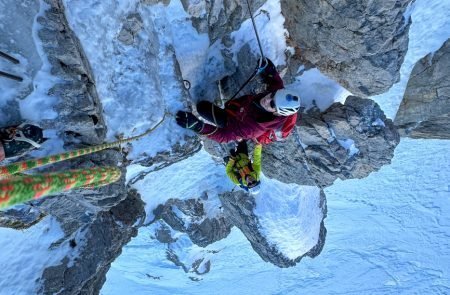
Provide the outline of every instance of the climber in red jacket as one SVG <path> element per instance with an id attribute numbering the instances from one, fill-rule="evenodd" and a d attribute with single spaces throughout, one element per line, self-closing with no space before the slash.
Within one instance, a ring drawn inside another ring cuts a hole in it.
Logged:
<path id="1" fill-rule="evenodd" d="M 264 81 L 268 86 L 266 91 L 262 93 L 254 95 L 246 95 L 230 101 L 226 102 L 224 110 L 207 101 L 200 101 L 197 105 L 197 110 L 200 115 L 207 120 L 214 123 L 216 126 L 204 123 L 197 118 L 190 112 L 178 111 L 176 117 L 177 124 L 184 128 L 190 129 L 201 135 L 204 135 L 218 142 L 223 142 L 238 141 L 248 139 L 252 139 L 260 143 L 265 144 L 282 139 L 288 136 L 295 125 L 297 117 L 297 113 L 300 108 L 300 97 L 296 92 L 285 88 L 281 79 L 273 63 L 266 58 L 264 67 L 258 70 Z"/>

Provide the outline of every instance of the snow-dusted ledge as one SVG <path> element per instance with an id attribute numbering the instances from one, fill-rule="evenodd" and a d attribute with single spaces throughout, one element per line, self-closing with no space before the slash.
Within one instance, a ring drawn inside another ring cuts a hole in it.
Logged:
<path id="1" fill-rule="evenodd" d="M 322 190 L 314 186 L 283 185 L 277 186 L 272 183 L 277 181 L 265 178 L 262 184 L 262 191 L 256 198 L 241 191 L 233 193 L 226 193 L 220 196 L 226 214 L 233 224 L 241 230 L 250 242 L 253 248 L 263 260 L 270 262 L 280 267 L 288 267 L 293 266 L 305 256 L 314 257 L 321 253 L 325 240 L 326 231 L 323 220 L 326 216 L 326 199 Z"/>

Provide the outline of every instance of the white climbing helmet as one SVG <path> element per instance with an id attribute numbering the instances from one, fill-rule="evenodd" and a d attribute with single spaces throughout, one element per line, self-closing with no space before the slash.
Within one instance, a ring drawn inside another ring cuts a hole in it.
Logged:
<path id="1" fill-rule="evenodd" d="M 300 97 L 297 92 L 289 89 L 284 88 L 277 91 L 274 98 L 275 105 L 276 111 L 279 114 L 283 116 L 289 116 L 294 114 L 297 113 L 300 108 Z"/>

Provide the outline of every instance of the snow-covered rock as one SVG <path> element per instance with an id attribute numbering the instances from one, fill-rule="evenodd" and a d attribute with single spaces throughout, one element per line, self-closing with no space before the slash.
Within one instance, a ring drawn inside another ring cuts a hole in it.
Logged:
<path id="1" fill-rule="evenodd" d="M 227 34 L 237 30 L 244 20 L 248 19 L 249 15 L 246 3 L 238 0 L 222 0 L 204 1 L 182 0 L 183 7 L 192 17 L 193 25 L 200 33 L 208 33 L 211 44 L 222 38 L 228 38 Z M 252 13 L 265 2 L 261 0 L 257 0 L 252 2 Z"/>
<path id="2" fill-rule="evenodd" d="M 207 274 L 211 268 L 211 261 L 215 254 L 219 252 L 215 247 L 213 243 L 205 244 L 201 246 L 197 245 L 193 240 L 191 233 L 183 233 L 172 228 L 164 220 L 158 220 L 147 228 L 145 229 L 151 232 L 151 238 L 156 240 L 166 245 L 165 258 L 172 263 L 183 270 L 191 280 L 196 281 L 201 280 L 200 276 Z M 213 246 L 209 246 L 209 244 L 213 244 Z M 229 229 L 227 234 L 229 234 Z"/>
<path id="3" fill-rule="evenodd" d="M 250 242 L 253 248 L 262 259 L 279 267 L 292 267 L 305 256 L 316 257 L 322 250 L 325 242 L 326 230 L 323 221 L 327 214 L 326 201 L 324 192 L 316 187 L 309 187 L 302 190 L 294 189 L 294 193 L 290 195 L 278 195 L 276 191 L 266 192 L 266 194 L 255 197 L 241 191 L 220 195 L 225 213 L 233 224 L 240 229 Z"/>
<path id="4" fill-rule="evenodd" d="M 48 90 L 48 95 L 57 99 L 54 110 L 59 114 L 56 122 L 52 120 L 42 123 L 42 128 L 58 129 L 66 135 L 66 142 L 71 137 L 88 144 L 98 144 L 104 141 L 106 129 L 102 114 L 102 109 L 89 63 L 79 42 L 66 20 L 64 12 L 64 7 L 61 0 L 46 0 L 50 7 L 36 21 L 42 26 L 38 33 L 44 52 L 48 57 L 48 61 L 51 67 L 51 73 L 58 78 L 57 83 Z"/>
<path id="5" fill-rule="evenodd" d="M 304 256 L 316 257 L 322 250 L 325 240 L 326 202 L 324 192 L 316 186 L 330 185 L 337 177 L 344 179 L 363 177 L 389 162 L 398 139 L 395 130 L 374 102 L 350 97 L 345 106 L 335 104 L 325 113 L 310 113 L 301 120 L 296 132 L 287 141 L 266 147 L 263 157 L 263 173 L 284 183 L 265 178 L 266 192 L 254 198 L 242 192 L 224 193 L 232 188 L 221 165 L 216 165 L 201 148 L 200 139 L 176 125 L 173 116 L 176 111 L 191 104 L 190 94 L 183 86 L 183 79 L 189 79 L 194 86 L 190 91 L 194 96 L 214 100 L 209 94 L 217 94 L 216 81 L 220 81 L 226 97 L 230 97 L 255 68 L 258 52 L 245 3 L 233 0 L 195 1 L 170 2 L 153 0 L 115 1 L 106 4 L 100 1 L 42 0 L 35 24 L 39 56 L 49 58 L 42 62 L 51 86 L 34 93 L 34 97 L 43 93 L 55 102 L 51 105 L 42 105 L 41 109 L 52 110 L 52 117 L 42 120 L 43 127 L 57 130 L 67 147 L 77 143 L 92 144 L 103 142 L 108 128 L 108 141 L 117 136 L 131 137 L 154 125 L 165 114 L 165 121 L 152 135 L 125 147 L 127 159 L 120 152 L 111 150 L 57 165 L 52 170 L 99 165 L 120 165 L 124 176 L 115 184 L 96 190 L 80 190 L 43 199 L 0 213 L 0 224 L 17 229 L 30 228 L 49 215 L 60 223 L 63 237 L 52 243 L 52 249 L 69 249 L 62 259 L 42 269 L 39 293 L 95 294 L 99 292 L 110 264 L 120 253 L 122 248 L 135 234 L 146 213 L 160 219 L 149 226 L 156 240 L 167 246 L 166 258 L 189 274 L 203 275 L 213 267 L 212 257 L 219 251 L 210 246 L 215 243 L 224 244 L 233 224 L 242 231 L 261 258 L 280 267 L 294 266 Z M 387 48 L 379 48 L 372 43 L 342 52 L 320 51 L 320 59 L 305 52 L 304 57 L 333 77 L 344 76 L 340 81 L 356 92 L 377 93 L 392 85 L 404 53 L 408 20 L 400 21 L 408 0 L 389 11 L 374 3 L 375 11 L 369 11 L 375 19 L 368 28 L 377 28 L 379 10 L 386 14 L 388 25 L 362 41 L 387 41 Z M 260 33 L 264 33 L 263 46 L 280 69 L 284 68 L 286 43 L 281 8 L 278 1 L 254 1 L 253 8 Z M 223 212 L 214 204 L 214 210 L 206 210 L 203 194 L 209 192 L 208 201 L 222 201 Z M 360 80 L 367 72 L 376 73 L 376 83 L 368 79 Z M 284 7 L 283 14 L 298 17 L 297 10 Z M 336 66 L 335 61 L 350 52 L 355 55 Z M 293 37 L 289 45 L 302 48 L 302 41 Z M 190 15 L 192 24 L 198 31 L 190 30 L 186 15 Z M 377 60 L 388 51 L 388 60 Z M 297 32 L 288 20 L 286 28 Z M 333 16 L 335 22 L 345 19 L 341 16 Z M 287 70 L 297 74 L 297 69 L 293 67 Z M 331 30 L 333 37 L 343 37 Z M 32 101 L 28 96 L 22 106 Z M 165 257 L 153 257 L 159 262 Z M 289 182 L 307 185 L 300 187 Z"/>
<path id="6" fill-rule="evenodd" d="M 402 102 L 397 113 L 394 121 L 402 135 L 414 138 L 425 138 L 450 139 L 450 77 L 449 73 L 450 65 L 450 40 L 449 38 L 438 51 L 429 54 L 418 61 L 412 70 Z"/>
<path id="7" fill-rule="evenodd" d="M 219 211 L 217 215 L 212 216 L 208 216 L 207 209 L 201 199 L 189 199 L 185 200 L 169 199 L 166 203 L 157 207 L 154 211 L 155 218 L 164 220 L 172 229 L 181 232 L 187 233 L 192 242 L 197 245 L 203 247 L 227 237 L 230 232 L 232 225 L 229 220 L 225 217 L 223 213 Z M 205 193 L 205 198 L 208 198 Z"/>
<path id="8" fill-rule="evenodd" d="M 38 293 L 47 294 L 61 293 L 66 294 L 98 294 L 104 283 L 106 274 L 111 264 L 120 254 L 123 246 L 129 242 L 131 238 L 137 235 L 136 222 L 144 218 L 143 204 L 138 195 L 129 194 L 109 209 L 97 211 L 87 204 L 84 208 L 75 201 L 66 204 L 65 210 L 60 209 L 61 217 L 54 213 L 61 221 L 64 226 L 71 225 L 78 230 L 52 246 L 57 247 L 59 243 L 68 243 L 72 249 L 60 263 L 45 269 L 40 280 L 41 288 Z M 78 216 L 73 216 L 70 224 L 66 218 L 68 214 L 67 208 L 77 208 Z M 59 199 L 53 206 L 65 205 Z"/>
<path id="9" fill-rule="evenodd" d="M 344 104 L 336 103 L 322 113 L 315 109 L 303 115 L 298 121 L 295 132 L 286 141 L 273 144 L 266 147 L 263 151 L 263 170 L 266 176 L 288 183 L 296 183 L 302 185 L 316 185 L 320 187 L 329 186 L 338 178 L 342 179 L 363 178 L 367 176 L 372 172 L 378 170 L 384 165 L 389 164 L 394 154 L 394 150 L 400 139 L 397 131 L 391 120 L 386 118 L 382 110 L 374 101 L 353 96 L 349 96 Z"/>
<path id="10" fill-rule="evenodd" d="M 325 0 L 315 1 L 303 0 L 299 1 L 281 0 L 281 6 L 286 20 L 285 25 L 292 40 L 291 46 L 296 48 L 296 58 L 305 60 L 317 67 L 325 74 L 338 82 L 355 95 L 365 97 L 385 92 L 395 83 L 399 81 L 399 71 L 407 50 L 409 25 L 411 21 L 405 13 L 411 0 L 371 1 L 329 1 Z"/>
<path id="11" fill-rule="evenodd" d="M 41 220 L 51 218 L 58 222 L 64 235 L 51 243 L 49 251 L 63 252 L 59 260 L 55 260 L 49 265 L 41 265 L 41 269 L 36 270 L 40 278 L 27 284 L 36 286 L 35 293 L 48 294 L 60 293 L 71 294 L 95 294 L 99 292 L 111 263 L 121 252 L 122 247 L 137 233 L 136 222 L 145 218 L 144 205 L 137 194 L 125 186 L 125 166 L 121 166 L 122 177 L 116 183 L 96 189 L 77 190 L 38 200 L 1 212 L 0 226 L 23 230 L 30 228 Z M 62 1 L 39 1 L 39 9 L 36 15 L 30 15 L 35 22 L 23 22 L 31 25 L 39 56 L 42 62 L 40 70 L 30 69 L 31 73 L 35 72 L 33 92 L 25 98 L 20 93 L 13 98 L 20 99 L 21 115 L 38 123 L 54 137 L 35 154 L 39 156 L 58 152 L 50 142 L 61 142 L 71 149 L 77 148 L 81 144 L 99 144 L 105 140 L 106 128 L 103 118 L 101 103 L 97 94 L 92 73 L 81 46 L 66 20 Z M 82 168 L 106 165 L 117 166 L 124 161 L 122 154 L 114 150 L 108 150 L 43 168 L 42 171 L 62 171 L 67 169 Z M 34 11 L 35 6 L 23 4 L 22 8 Z M 40 244 L 39 240 L 29 241 L 30 245 Z M 30 38 L 30 36 L 18 35 L 15 39 Z M 18 42 L 21 47 L 27 43 Z M 24 54 L 31 50 L 23 49 Z M 29 58 L 35 58 L 31 52 Z M 23 118 L 14 118 L 19 121 Z"/>

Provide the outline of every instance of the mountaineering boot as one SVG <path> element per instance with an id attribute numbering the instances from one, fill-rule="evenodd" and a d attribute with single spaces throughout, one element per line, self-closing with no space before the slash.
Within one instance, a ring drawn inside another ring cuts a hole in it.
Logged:
<path id="1" fill-rule="evenodd" d="M 20 125 L 8 127 L 0 128 L 0 160 L 3 160 L 5 158 L 13 157 L 22 155 L 31 150 L 35 148 L 39 148 L 41 143 L 42 143 L 46 140 L 43 136 L 43 133 L 41 128 L 37 126 L 29 124 L 24 123 Z"/>

